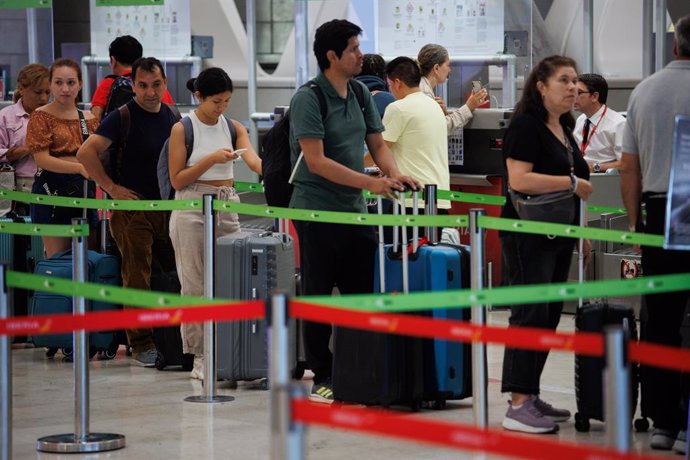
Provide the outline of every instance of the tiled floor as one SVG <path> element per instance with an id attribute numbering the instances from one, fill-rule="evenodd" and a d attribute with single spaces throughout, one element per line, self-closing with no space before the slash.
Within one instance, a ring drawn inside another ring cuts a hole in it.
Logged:
<path id="1" fill-rule="evenodd" d="M 141 368 L 133 365 L 122 349 L 114 361 L 94 361 L 91 368 L 91 430 L 95 432 L 112 432 L 127 435 L 127 447 L 121 450 L 97 455 L 60 455 L 37 453 L 35 449 L 36 438 L 73 431 L 73 397 L 71 364 L 45 359 L 43 350 L 16 348 L 13 353 L 14 433 L 14 459 L 163 459 L 267 459 L 269 455 L 269 414 L 268 393 L 251 384 L 241 384 L 237 390 L 224 389 L 221 382 L 219 393 L 236 396 L 235 402 L 217 405 L 195 404 L 182 401 L 187 395 L 201 394 L 201 383 L 189 379 L 188 373 Z M 420 444 L 313 427 L 308 432 L 308 456 L 319 460 L 336 459 L 431 459 L 488 458 L 479 454 L 435 448 Z M 573 358 L 572 354 L 554 353 L 549 357 L 542 381 L 544 399 L 575 412 Z M 498 430 L 506 407 L 506 397 L 500 394 L 500 373 L 503 347 L 493 347 L 489 347 L 489 410 L 491 427 Z M 590 433 L 576 433 L 572 419 L 562 424 L 559 434 L 549 437 L 567 442 L 602 445 L 605 438 L 604 425 L 594 421 Z M 472 423 L 471 400 L 450 403 L 445 411 L 424 411 L 423 416 L 465 423 Z M 648 453 L 648 433 L 632 433 L 635 451 Z M 507 325 L 507 313 L 491 312 L 490 323 Z M 560 330 L 573 331 L 573 316 L 563 316 Z"/>

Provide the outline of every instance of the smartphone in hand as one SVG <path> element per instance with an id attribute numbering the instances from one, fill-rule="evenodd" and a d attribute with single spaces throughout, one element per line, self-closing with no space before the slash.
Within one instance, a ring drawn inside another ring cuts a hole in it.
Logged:
<path id="1" fill-rule="evenodd" d="M 481 81 L 477 80 L 473 80 L 472 83 L 472 92 L 473 94 L 478 92 L 482 89 L 483 85 L 482 85 Z"/>
<path id="2" fill-rule="evenodd" d="M 239 149 L 237 149 L 233 151 L 233 153 L 239 156 L 241 156 L 249 149 L 243 148 Z"/>

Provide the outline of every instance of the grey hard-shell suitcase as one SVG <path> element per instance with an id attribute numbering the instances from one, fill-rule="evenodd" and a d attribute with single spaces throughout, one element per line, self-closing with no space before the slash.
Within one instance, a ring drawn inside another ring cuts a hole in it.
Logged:
<path id="1" fill-rule="evenodd" d="M 215 297 L 221 298 L 249 300 L 254 299 L 268 299 L 274 291 L 284 292 L 291 296 L 295 295 L 295 270 L 293 241 L 291 236 L 262 230 L 248 229 L 217 239 L 215 263 Z M 268 375 L 268 328 L 265 320 L 251 320 L 249 321 L 221 322 L 217 324 L 217 375 L 218 379 L 237 380 L 249 380 L 266 379 Z M 295 376 L 300 378 L 304 368 L 297 366 L 297 325 L 291 322 L 290 329 L 291 356 L 295 356 Z"/>

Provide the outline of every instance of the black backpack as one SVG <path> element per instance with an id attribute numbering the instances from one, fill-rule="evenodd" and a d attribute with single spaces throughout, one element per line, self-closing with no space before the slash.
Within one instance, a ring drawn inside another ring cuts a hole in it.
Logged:
<path id="1" fill-rule="evenodd" d="M 132 100 L 134 96 L 134 92 L 132 86 L 132 81 L 131 74 L 128 74 L 120 76 L 114 75 L 109 75 L 105 78 L 115 79 L 110 89 L 106 106 L 105 106 L 102 118 L 104 118 L 111 112 L 126 104 Z"/>
<path id="2" fill-rule="evenodd" d="M 293 187 L 289 181 L 292 171 L 290 145 L 290 130 L 289 111 L 265 134 L 262 142 L 260 156 L 262 160 L 262 175 L 266 202 L 269 206 L 288 207 Z M 325 119 L 327 110 L 325 98 L 322 90 L 313 79 L 304 84 L 316 93 L 320 106 L 321 118 Z M 362 111 L 365 111 L 364 89 L 360 83 L 350 81 L 348 85 L 355 95 Z"/>

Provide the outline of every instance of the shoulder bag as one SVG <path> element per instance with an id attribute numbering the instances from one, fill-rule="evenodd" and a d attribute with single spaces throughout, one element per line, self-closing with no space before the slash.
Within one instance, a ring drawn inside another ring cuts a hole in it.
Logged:
<path id="1" fill-rule="evenodd" d="M 566 224 L 571 224 L 575 217 L 575 211 L 574 190 L 570 190 L 536 195 L 527 195 L 508 188 L 511 201 L 520 219 L 553 223 Z M 570 164 L 571 175 L 574 171 L 574 166 L 573 149 L 569 139 L 566 138 L 566 147 Z"/>

